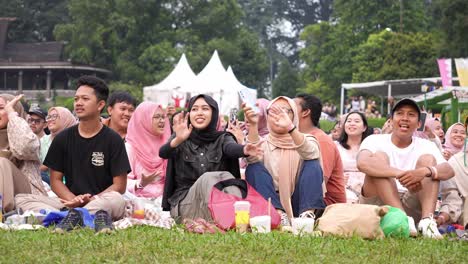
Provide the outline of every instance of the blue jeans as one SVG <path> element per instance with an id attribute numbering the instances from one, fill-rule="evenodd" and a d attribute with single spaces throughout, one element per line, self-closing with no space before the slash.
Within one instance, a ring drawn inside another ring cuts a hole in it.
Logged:
<path id="1" fill-rule="evenodd" d="M 49 170 L 45 171 L 41 171 L 41 177 L 43 181 L 50 185 L 50 181 Z"/>
<path id="2" fill-rule="evenodd" d="M 319 160 L 306 160 L 303 163 L 294 192 L 291 198 L 293 213 L 296 218 L 302 212 L 313 209 L 322 209 L 326 206 L 323 199 L 323 188 L 322 190 L 323 174 Z M 246 179 L 249 184 L 266 199 L 271 198 L 272 204 L 276 209 L 284 210 L 281 204 L 279 195 L 275 189 L 272 177 L 261 161 L 256 163 L 249 164 L 246 169 Z"/>

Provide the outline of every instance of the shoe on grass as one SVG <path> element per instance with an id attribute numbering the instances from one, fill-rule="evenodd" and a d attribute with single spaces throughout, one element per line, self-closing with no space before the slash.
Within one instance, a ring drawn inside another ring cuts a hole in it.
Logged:
<path id="1" fill-rule="evenodd" d="M 418 233 L 417 228 L 416 230 L 415 222 L 413 218 L 409 216 L 407 216 L 408 220 L 410 236 L 413 237 L 417 237 Z"/>
<path id="2" fill-rule="evenodd" d="M 314 213 L 315 210 L 309 210 L 305 211 L 299 215 L 299 218 L 311 218 L 315 220 L 315 216 L 316 217 Z"/>
<path id="3" fill-rule="evenodd" d="M 111 217 L 108 212 L 103 210 L 100 210 L 95 213 L 94 224 L 96 233 L 111 233 L 113 229 L 112 221 Z"/>
<path id="4" fill-rule="evenodd" d="M 428 217 L 421 219 L 418 225 L 418 229 L 422 234 L 424 237 L 438 239 L 442 239 L 443 237 L 438 230 L 436 221 L 434 220 L 432 215 Z"/>
<path id="5" fill-rule="evenodd" d="M 285 227 L 286 226 L 291 226 L 291 223 L 289 218 L 287 214 L 285 214 L 287 213 L 281 210 L 278 210 L 279 215 L 280 213 L 281 223 L 280 221 L 281 226 Z"/>
<path id="6" fill-rule="evenodd" d="M 70 209 L 67 215 L 60 222 L 60 223 L 55 226 L 54 231 L 56 233 L 63 233 L 68 232 L 77 228 L 83 227 L 84 226 L 83 217 L 81 212 L 75 209 Z"/>

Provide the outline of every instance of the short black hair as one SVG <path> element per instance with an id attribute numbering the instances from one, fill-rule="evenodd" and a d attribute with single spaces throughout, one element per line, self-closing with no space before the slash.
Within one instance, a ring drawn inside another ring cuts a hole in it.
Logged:
<path id="1" fill-rule="evenodd" d="M 314 125 L 314 126 L 319 127 L 319 121 L 321 116 L 322 110 L 322 105 L 321 100 L 317 97 L 313 95 L 304 93 L 296 94 L 296 98 L 300 98 L 304 101 L 300 104 L 303 109 L 309 109 L 311 112 L 310 116 L 311 120 Z"/>
<path id="2" fill-rule="evenodd" d="M 112 107 L 117 103 L 125 102 L 126 103 L 134 106 L 135 107 L 137 106 L 137 102 L 135 98 L 129 93 L 125 91 L 115 91 L 111 93 L 107 101 L 108 105 Z"/>
<path id="3" fill-rule="evenodd" d="M 93 88 L 95 94 L 98 100 L 99 101 L 103 100 L 106 102 L 109 95 L 109 89 L 106 83 L 101 79 L 97 77 L 89 75 L 84 75 L 79 78 L 77 82 L 76 89 L 84 85 L 88 86 L 92 88 Z"/>

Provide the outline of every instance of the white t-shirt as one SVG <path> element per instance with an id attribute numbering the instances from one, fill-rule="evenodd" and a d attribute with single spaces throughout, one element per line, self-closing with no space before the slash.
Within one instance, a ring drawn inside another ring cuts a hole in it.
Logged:
<path id="1" fill-rule="evenodd" d="M 391 138 L 391 134 L 381 134 L 379 135 L 370 135 L 361 143 L 360 150 L 368 150 L 374 153 L 378 151 L 384 152 L 389 156 L 390 166 L 402 170 L 411 170 L 415 168 L 417 161 L 421 155 L 430 154 L 435 157 L 437 164 L 445 163 L 446 161 L 434 143 L 428 140 L 412 136 L 412 142 L 407 148 L 399 148 L 392 143 Z M 398 190 L 400 192 L 405 192 L 408 190 L 401 185 L 399 181 L 396 181 Z"/>

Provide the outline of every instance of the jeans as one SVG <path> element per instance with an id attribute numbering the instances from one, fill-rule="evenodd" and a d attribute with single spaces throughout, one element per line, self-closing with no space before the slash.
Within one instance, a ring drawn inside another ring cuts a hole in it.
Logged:
<path id="1" fill-rule="evenodd" d="M 326 206 L 323 199 L 323 188 L 322 190 L 323 174 L 319 160 L 308 160 L 304 161 L 293 193 L 291 199 L 294 217 L 296 217 L 302 212 L 313 209 L 322 209 Z M 266 199 L 271 198 L 272 204 L 276 209 L 284 210 L 281 204 L 279 194 L 275 189 L 272 177 L 261 161 L 256 163 L 249 164 L 246 169 L 246 179 L 249 184 Z"/>

